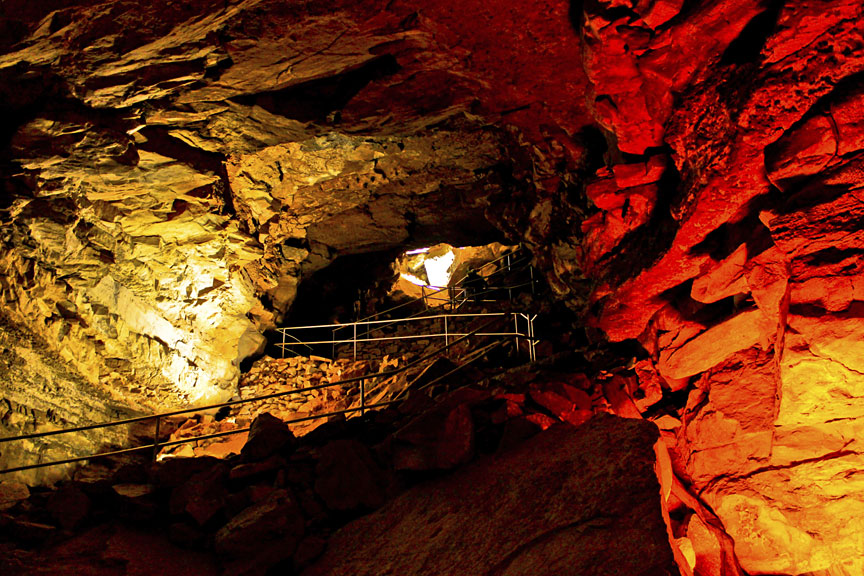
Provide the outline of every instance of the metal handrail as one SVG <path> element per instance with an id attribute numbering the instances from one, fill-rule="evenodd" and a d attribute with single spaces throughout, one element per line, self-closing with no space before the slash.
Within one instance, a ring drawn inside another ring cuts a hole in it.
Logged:
<path id="1" fill-rule="evenodd" d="M 493 324 L 497 320 L 491 320 L 473 331 L 422 356 L 404 366 L 387 371 L 349 378 L 331 383 L 284 391 L 243 399 L 127 419 L 72 428 L 0 438 L 0 443 L 30 439 L 124 425 L 156 419 L 156 430 L 153 443 L 138 447 L 128 448 L 57 461 L 29 465 L 0 470 L 0 475 L 10 473 L 77 462 L 110 456 L 146 450 L 152 450 L 155 457 L 160 447 L 176 445 L 212 438 L 248 432 L 249 428 L 240 429 L 164 442 L 159 442 L 159 424 L 163 418 L 179 415 L 206 411 L 275 398 L 308 391 L 322 389 L 360 381 L 361 406 L 337 411 L 333 411 L 287 421 L 289 424 L 359 411 L 361 414 L 370 409 L 395 403 L 394 401 L 365 406 L 365 388 L 362 384 L 366 381 L 389 377 L 406 371 L 458 344 Z"/>
<path id="2" fill-rule="evenodd" d="M 515 320 L 515 329 L 511 332 L 480 333 L 475 335 L 483 336 L 515 337 L 518 348 L 519 338 L 524 338 L 528 344 L 530 362 L 536 359 L 533 323 L 536 316 L 523 313 L 494 312 L 496 313 L 449 314 L 428 315 L 394 320 L 376 320 L 364 322 L 354 322 L 339 326 L 345 328 L 352 328 L 352 338 L 337 340 L 335 329 L 330 340 L 318 340 L 302 341 L 296 338 L 298 344 L 305 345 L 319 345 L 328 344 L 333 347 L 335 358 L 335 350 L 337 345 L 353 344 L 353 357 L 357 359 L 357 348 L 359 343 L 377 341 L 412 340 L 439 338 L 443 337 L 448 344 L 450 337 L 463 337 L 464 333 L 457 332 L 451 333 L 448 327 L 448 320 L 452 318 L 462 318 L 503 317 L 513 313 Z M 444 333 L 432 333 L 376 337 L 368 336 L 384 327 L 399 323 L 443 319 Z M 325 324 L 278 329 L 282 331 L 287 330 L 319 329 L 333 326 Z M 527 325 L 527 332 L 521 332 L 519 328 L 518 317 L 524 318 Z M 284 342 L 284 337 L 282 344 L 276 344 L 282 348 L 282 356 L 293 344 Z M 358 336 L 358 330 L 361 326 L 367 328 L 365 336 Z M 384 325 L 372 330 L 368 330 L 369 325 Z"/>
<path id="3" fill-rule="evenodd" d="M 367 331 L 366 334 L 383 329 L 388 326 L 398 324 L 404 321 L 417 318 L 430 318 L 429 309 L 423 309 L 407 317 L 377 321 L 361 320 L 340 324 L 332 324 L 308 326 L 279 327 L 277 331 L 284 335 L 290 330 L 331 328 L 333 332 L 333 340 L 326 342 L 316 342 L 319 344 L 328 343 L 336 343 L 335 337 L 337 332 L 355 325 L 383 324 L 382 325 Z M 533 286 L 533 276 L 532 281 L 519 284 L 488 287 L 484 290 L 475 293 L 470 297 L 465 297 L 462 302 L 499 291 L 506 290 L 512 295 L 512 291 L 527 286 Z M 423 296 L 423 300 L 431 299 L 433 295 L 438 294 L 453 287 L 447 287 Z M 366 318 L 373 318 L 386 312 L 384 312 Z M 405 304 L 415 304 L 419 299 Z M 481 302 L 492 302 L 495 300 L 481 300 Z M 293 337 L 299 343 L 303 342 L 298 338 Z M 283 345 L 287 345 L 283 336 Z"/>
<path id="4" fill-rule="evenodd" d="M 502 345 L 505 340 L 499 340 L 480 348 L 478 348 L 469 353 L 467 358 L 457 365 L 452 369 L 444 374 L 428 382 L 417 388 L 418 391 L 428 388 L 449 376 L 459 371 L 495 348 Z M 405 388 L 396 395 L 394 400 L 401 398 L 409 389 Z"/>
<path id="5" fill-rule="evenodd" d="M 282 346 L 284 351 L 286 345 L 285 338 L 291 338 L 299 344 L 304 345 L 310 352 L 314 352 L 313 347 L 302 342 L 295 336 L 286 332 L 282 332 Z M 295 355 L 299 356 L 300 354 L 295 352 Z"/>

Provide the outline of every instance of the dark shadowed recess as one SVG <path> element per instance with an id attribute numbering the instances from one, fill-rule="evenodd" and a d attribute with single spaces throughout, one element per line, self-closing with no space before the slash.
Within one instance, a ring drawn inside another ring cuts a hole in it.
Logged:
<path id="1" fill-rule="evenodd" d="M 328 120 L 328 116 L 344 108 L 353 97 L 371 82 L 396 73 L 401 69 L 393 55 L 384 55 L 366 62 L 360 66 L 337 75 L 309 81 L 280 90 L 233 98 L 239 104 L 259 106 L 272 113 L 300 121 L 322 123 Z M 330 117 L 330 123 L 339 121 Z"/>
<path id="2" fill-rule="evenodd" d="M 394 250 L 351 255 L 338 257 L 328 266 L 303 280 L 299 286 L 297 296 L 286 317 L 286 325 L 322 324 L 328 323 L 335 319 L 342 321 L 354 320 L 353 306 L 360 290 L 368 290 L 380 284 L 385 290 L 395 278 L 391 265 L 399 253 L 398 249 Z"/>
<path id="3" fill-rule="evenodd" d="M 721 65 L 743 65 L 757 62 L 762 49 L 769 37 L 773 34 L 779 14 L 786 0 L 771 0 L 763 3 L 767 6 L 764 11 L 755 16 L 742 30 L 738 37 L 727 47 L 721 59 Z"/>
<path id="4" fill-rule="evenodd" d="M 188 165 L 201 172 L 211 172 L 219 177 L 219 183 L 211 187 L 208 193 L 218 194 L 221 198 L 224 213 L 231 214 L 235 213 L 229 182 L 224 162 L 225 158 L 222 154 L 207 151 L 194 147 L 171 135 L 166 128 L 157 126 L 149 126 L 141 129 L 140 133 L 146 140 L 136 145 L 139 149 L 152 152 L 175 159 Z"/>
<path id="5" fill-rule="evenodd" d="M 748 250 L 748 257 L 752 258 L 762 253 L 773 245 L 769 231 L 762 222 L 759 217 L 760 212 L 780 204 L 781 194 L 775 187 L 769 194 L 758 196 L 750 200 L 740 211 L 745 217 L 739 220 L 726 222 L 710 232 L 703 240 L 691 248 L 690 254 L 695 256 L 706 254 L 716 261 L 720 261 L 730 256 L 741 244 L 746 243 Z"/>
<path id="6" fill-rule="evenodd" d="M 663 175 L 658 183 L 659 191 L 657 204 L 648 222 L 630 233 L 619 243 L 618 247 L 601 261 L 607 281 L 611 284 L 622 283 L 628 279 L 636 276 L 643 270 L 649 267 L 672 246 L 679 223 L 670 215 L 670 207 L 681 192 L 681 178 L 674 164 L 669 162 Z"/>

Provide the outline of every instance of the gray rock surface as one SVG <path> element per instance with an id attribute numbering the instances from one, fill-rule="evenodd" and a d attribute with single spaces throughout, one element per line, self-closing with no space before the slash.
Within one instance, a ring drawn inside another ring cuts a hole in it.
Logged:
<path id="1" fill-rule="evenodd" d="M 323 557 L 302 575 L 306 576 L 463 574 L 472 576 L 607 575 L 657 576 L 679 574 L 669 544 L 658 500 L 659 487 L 654 471 L 654 442 L 659 438 L 655 427 L 647 422 L 601 415 L 579 428 L 564 425 L 556 426 L 500 456 L 480 460 L 448 476 L 411 489 L 376 512 L 348 525 L 333 536 Z"/>

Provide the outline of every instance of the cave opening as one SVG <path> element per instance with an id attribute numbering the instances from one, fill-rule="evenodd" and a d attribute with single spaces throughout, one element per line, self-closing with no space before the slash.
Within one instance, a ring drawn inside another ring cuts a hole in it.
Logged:
<path id="1" fill-rule="evenodd" d="M 340 256 L 299 283 L 295 300 L 285 315 L 282 327 L 300 327 L 321 326 L 302 332 L 307 341 L 317 341 L 328 336 L 331 327 L 355 322 L 415 316 L 423 314 L 456 313 L 465 304 L 475 304 L 498 309 L 509 309 L 515 301 L 525 304 L 529 294 L 539 289 L 540 281 L 530 264 L 531 256 L 522 246 L 497 242 L 471 246 L 455 246 L 442 241 L 432 245 L 398 252 L 394 250 Z M 283 355 L 278 332 L 268 332 L 268 343 L 264 353 L 274 357 Z M 327 347 L 315 346 L 316 354 L 331 355 Z M 243 364 L 247 370 L 254 358 Z M 304 353 L 312 353 L 313 349 L 308 347 Z"/>

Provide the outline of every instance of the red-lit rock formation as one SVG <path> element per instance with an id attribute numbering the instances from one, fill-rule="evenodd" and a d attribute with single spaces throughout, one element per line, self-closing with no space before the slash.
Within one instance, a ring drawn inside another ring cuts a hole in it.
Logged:
<path id="1" fill-rule="evenodd" d="M 860 415 L 854 399 L 860 395 L 857 342 L 864 333 L 858 301 L 861 297 L 862 226 L 860 113 L 863 33 L 860 2 L 836 2 L 827 10 L 802 2 L 702 3 L 679 13 L 680 6 L 664 5 L 675 17 L 658 21 L 640 5 L 586 4 L 585 53 L 595 115 L 618 151 L 657 160 L 657 153 L 671 155 L 655 194 L 617 180 L 619 163 L 591 178 L 585 189 L 599 211 L 584 223 L 580 263 L 593 280 L 594 324 L 613 340 L 639 339 L 666 390 L 687 392 L 687 405 L 644 411 L 650 417 L 676 418 L 664 436 L 671 452 L 671 469 L 716 516 L 717 523 L 734 541 L 734 554 L 745 573 L 857 573 L 864 569 L 859 513 L 863 503 L 850 479 L 859 464 Z M 717 574 L 717 544 L 706 547 L 705 518 L 690 506 L 689 518 L 675 528 L 698 574 Z"/>

